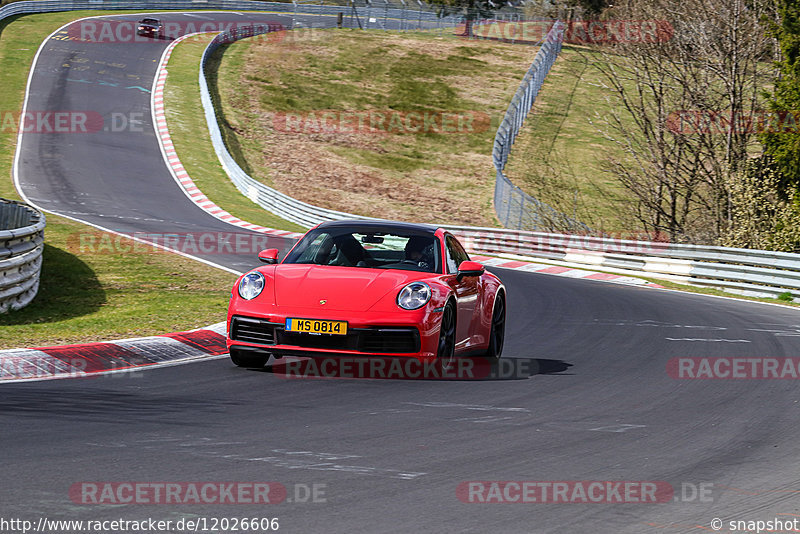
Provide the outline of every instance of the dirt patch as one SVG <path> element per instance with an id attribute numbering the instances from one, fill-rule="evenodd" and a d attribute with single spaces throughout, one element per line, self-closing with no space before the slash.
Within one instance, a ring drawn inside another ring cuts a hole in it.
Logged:
<path id="1" fill-rule="evenodd" d="M 493 209 L 494 171 L 490 155 L 496 127 L 534 55 L 532 47 L 436 36 L 326 30 L 324 34 L 316 30 L 313 40 L 302 42 L 288 38 L 278 43 L 256 42 L 234 44 L 246 47 L 236 84 L 220 79 L 220 92 L 226 117 L 240 138 L 242 153 L 254 177 L 299 200 L 330 209 L 369 216 L 410 221 L 497 226 Z M 358 122 L 345 112 L 364 111 L 387 118 L 380 128 L 362 127 L 366 119 L 352 130 L 308 127 L 309 121 L 318 121 L 321 111 L 330 111 L 335 119 L 352 126 Z M 446 122 L 435 122 L 448 114 L 457 117 L 450 124 L 469 125 L 444 134 Z M 412 120 L 415 112 L 433 118 L 430 124 Z M 290 129 L 288 116 L 301 127 Z M 420 125 L 424 133 L 412 131 Z"/>

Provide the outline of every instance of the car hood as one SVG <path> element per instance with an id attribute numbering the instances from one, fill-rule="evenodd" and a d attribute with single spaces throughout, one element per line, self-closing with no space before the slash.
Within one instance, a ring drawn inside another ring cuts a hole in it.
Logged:
<path id="1" fill-rule="evenodd" d="M 367 310 L 383 298 L 389 293 L 394 293 L 399 287 L 412 280 L 420 278 L 420 273 L 411 271 L 373 269 L 367 268 L 307 265 L 278 265 L 274 272 L 275 303 L 279 306 L 287 306 L 309 308 L 318 308 L 322 306 L 329 310 L 352 311 Z M 326 304 L 320 304 L 323 299 Z"/>

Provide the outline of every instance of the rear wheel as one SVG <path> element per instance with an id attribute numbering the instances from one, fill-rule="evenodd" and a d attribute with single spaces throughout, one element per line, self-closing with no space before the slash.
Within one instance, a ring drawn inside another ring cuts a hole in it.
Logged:
<path id="1" fill-rule="evenodd" d="M 455 354 L 456 322 L 456 318 L 455 307 L 451 300 L 444 308 L 442 315 L 437 355 L 438 360 L 443 369 L 449 369 L 454 362 Z"/>
<path id="2" fill-rule="evenodd" d="M 506 310 L 505 307 L 505 299 L 503 293 L 498 293 L 496 297 L 492 317 L 491 328 L 489 336 L 489 344 L 486 356 L 491 359 L 495 360 L 499 359 L 502 353 L 504 343 L 505 321 Z"/>
<path id="3" fill-rule="evenodd" d="M 260 354 L 241 351 L 235 349 L 231 349 L 230 354 L 230 358 L 235 365 L 246 368 L 263 368 L 268 359 L 268 356 Z"/>

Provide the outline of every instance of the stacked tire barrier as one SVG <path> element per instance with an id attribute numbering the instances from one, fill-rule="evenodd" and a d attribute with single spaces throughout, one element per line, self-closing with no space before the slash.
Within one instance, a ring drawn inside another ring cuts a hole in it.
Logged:
<path id="1" fill-rule="evenodd" d="M 43 214 L 29 206 L 18 202 L 0 199 L 0 313 L 22 308 L 30 303 L 37 294 L 39 285 L 46 220 Z"/>

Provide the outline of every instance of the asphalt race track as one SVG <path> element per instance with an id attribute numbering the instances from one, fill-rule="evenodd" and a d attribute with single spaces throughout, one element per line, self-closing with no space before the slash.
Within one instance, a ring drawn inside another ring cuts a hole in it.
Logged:
<path id="1" fill-rule="evenodd" d="M 670 372 L 675 358 L 714 357 L 755 359 L 797 357 L 800 347 L 800 316 L 796 310 L 747 302 L 496 269 L 509 291 L 506 357 L 521 372 L 503 380 L 362 380 L 288 379 L 273 372 L 238 369 L 225 359 L 109 377 L 6 385 L 0 388 L 0 475 L 0 518 L 97 520 L 279 518 L 279 532 L 499 532 L 675 533 L 712 531 L 712 521 L 739 520 L 791 520 L 798 511 L 800 436 L 796 380 L 680 380 Z M 19 180 L 26 196 L 41 207 L 122 232 L 233 231 L 231 227 L 205 214 L 182 194 L 164 165 L 149 120 L 149 94 L 125 86 L 128 75 L 140 77 L 131 85 L 150 86 L 162 44 L 112 46 L 56 41 L 46 44 L 33 77 L 29 109 L 91 109 L 103 113 L 144 111 L 144 133 L 119 135 L 24 135 Z M 288 491 L 281 503 L 261 504 L 81 504 L 81 488 L 121 483 L 279 483 Z M 470 482 L 517 481 L 556 483 L 563 481 L 647 482 L 673 489 L 661 502 L 583 502 L 571 492 L 571 502 L 475 503 L 461 491 Z M 93 70 L 74 72 L 75 57 L 123 65 L 102 75 Z M 251 257 L 215 257 L 211 260 L 239 270 L 253 264 Z"/>
<path id="2" fill-rule="evenodd" d="M 211 216 L 189 201 L 166 167 L 157 140 L 150 111 L 150 91 L 161 54 L 171 41 L 167 39 L 131 39 L 118 42 L 89 42 L 69 39 L 81 32 L 68 27 L 51 38 L 39 56 L 36 70 L 30 82 L 28 111 L 94 111 L 103 117 L 103 133 L 38 133 L 23 135 L 18 170 L 20 188 L 31 202 L 48 211 L 74 218 L 127 235 L 144 235 L 145 240 L 162 242 L 165 235 L 178 235 L 178 250 L 187 250 L 182 241 L 187 234 L 196 236 L 206 233 L 248 233 Z M 180 16 L 172 13 L 164 21 L 198 25 L 215 21 L 266 21 L 288 25 L 292 17 L 261 14 L 206 13 Z M 244 259 L 233 254 L 196 254 L 204 259 L 242 271 L 254 267 L 253 256 Z M 285 250 L 291 243 L 288 239 L 274 238 L 267 241 L 268 246 Z M 120 20 L 134 22 L 142 17 L 127 15 L 96 19 L 97 23 Z M 314 17 L 317 24 L 335 24 L 334 17 Z M 147 234 L 161 237 L 148 239 Z"/>

